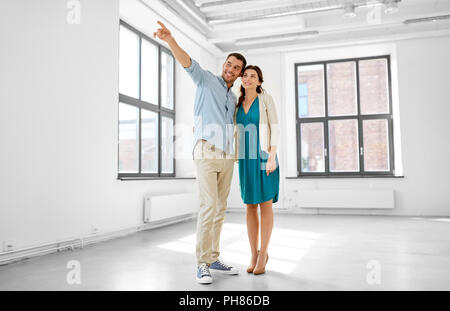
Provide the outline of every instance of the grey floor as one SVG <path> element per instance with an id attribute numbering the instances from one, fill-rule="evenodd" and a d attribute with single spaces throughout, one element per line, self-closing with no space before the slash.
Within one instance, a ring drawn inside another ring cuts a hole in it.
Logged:
<path id="1" fill-rule="evenodd" d="M 221 291 L 232 290 L 421 290 L 450 290 L 450 218 L 425 218 L 370 216 L 340 216 L 276 214 L 273 234 L 269 250 L 270 257 L 265 274 L 256 276 L 244 272 L 250 260 L 244 212 L 227 213 L 222 236 L 222 255 L 225 261 L 239 267 L 241 272 L 237 277 L 213 273 L 214 283 L 209 285 L 198 285 L 195 280 L 195 220 L 188 221 L 156 229 L 144 231 L 131 235 L 78 249 L 38 257 L 0 267 L 0 290 L 217 290 Z M 67 281 L 68 270 L 67 265 L 72 259 L 80 263 L 80 284 L 69 285 Z"/>

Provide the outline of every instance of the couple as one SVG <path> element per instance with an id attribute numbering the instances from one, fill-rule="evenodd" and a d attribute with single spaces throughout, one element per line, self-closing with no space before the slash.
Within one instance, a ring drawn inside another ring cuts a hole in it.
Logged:
<path id="1" fill-rule="evenodd" d="M 242 199 L 247 206 L 246 220 L 251 251 L 251 261 L 247 273 L 264 274 L 268 256 L 268 246 L 273 226 L 273 218 L 272 203 L 278 202 L 279 182 L 279 170 L 276 152 L 279 136 L 277 113 L 272 97 L 262 90 L 263 76 L 259 66 L 246 66 L 246 59 L 239 53 L 229 54 L 222 68 L 222 75 L 218 76 L 205 70 L 182 49 L 162 22 L 158 21 L 160 26 L 152 36 L 167 42 L 175 58 L 185 69 L 197 86 L 194 108 L 195 125 L 194 130 L 194 145 L 193 156 L 197 172 L 200 204 L 197 223 L 197 244 L 196 248 L 197 264 L 196 280 L 202 284 L 212 283 L 211 270 L 233 275 L 238 274 L 238 269 L 224 263 L 219 257 L 220 236 L 225 215 L 235 161 L 239 163 L 240 186 Z M 241 94 L 238 100 L 231 90 L 232 85 L 239 76 L 242 81 Z M 258 215 L 258 205 L 260 205 L 261 221 L 261 247 L 258 251 L 260 222 Z"/>

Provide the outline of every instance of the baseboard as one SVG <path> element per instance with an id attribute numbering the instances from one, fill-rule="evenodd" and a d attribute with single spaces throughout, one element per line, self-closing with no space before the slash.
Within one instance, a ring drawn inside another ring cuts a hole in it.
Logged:
<path id="1" fill-rule="evenodd" d="M 90 235 L 77 237 L 61 241 L 47 243 L 27 248 L 0 253 L 0 266 L 17 262 L 54 253 L 82 248 L 86 246 L 99 243 L 113 239 L 129 235 L 134 234 L 140 231 L 149 230 L 171 225 L 190 220 L 196 217 L 197 213 L 191 213 L 152 222 L 146 223 L 131 227 L 121 229 L 101 234 L 92 234 Z"/>

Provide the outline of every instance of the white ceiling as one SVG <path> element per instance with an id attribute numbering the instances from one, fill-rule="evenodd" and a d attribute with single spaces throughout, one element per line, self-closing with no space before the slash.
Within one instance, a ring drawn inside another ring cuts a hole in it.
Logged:
<path id="1" fill-rule="evenodd" d="M 339 40 L 358 39 L 367 39 L 389 35 L 405 36 L 416 33 L 446 31 L 450 30 L 450 18 L 438 19 L 446 15 L 450 16 L 450 0 L 140 0 L 148 6 L 157 1 L 204 36 L 206 40 L 223 52 L 275 47 L 281 48 L 295 45 L 331 42 Z M 386 13 L 387 2 L 396 2 L 398 9 L 395 13 Z M 437 19 L 418 23 L 404 23 L 408 20 L 431 17 Z M 344 7 L 351 10 L 352 6 L 355 10 L 355 17 L 344 16 Z"/>

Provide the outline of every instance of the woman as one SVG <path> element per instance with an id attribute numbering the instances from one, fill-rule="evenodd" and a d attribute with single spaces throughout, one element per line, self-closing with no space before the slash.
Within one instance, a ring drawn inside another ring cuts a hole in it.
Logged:
<path id="1" fill-rule="evenodd" d="M 278 202 L 279 184 L 279 175 L 278 160 L 276 154 L 279 134 L 277 113 L 272 97 L 262 90 L 263 76 L 259 66 L 248 65 L 244 70 L 242 78 L 241 92 L 235 112 L 234 120 L 235 124 L 235 146 L 236 158 L 239 163 L 239 171 L 241 194 L 242 199 L 247 206 L 246 220 L 252 257 L 247 272 L 257 274 L 265 273 L 265 267 L 269 257 L 267 252 L 273 226 L 273 218 L 272 203 Z M 260 206 L 261 224 L 261 247 L 258 252 L 259 232 L 258 204 Z"/>

